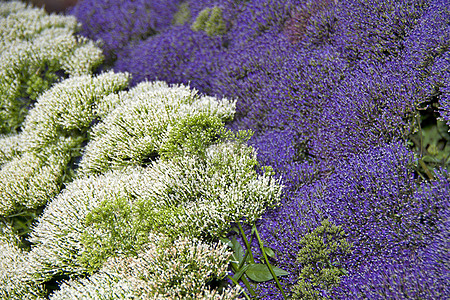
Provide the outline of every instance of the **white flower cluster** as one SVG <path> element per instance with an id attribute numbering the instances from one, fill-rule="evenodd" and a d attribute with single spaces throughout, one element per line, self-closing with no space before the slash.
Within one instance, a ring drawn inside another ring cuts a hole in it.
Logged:
<path id="1" fill-rule="evenodd" d="M 15 134 L 16 135 L 0 135 L 0 166 L 5 163 L 13 159 L 13 158 L 21 153 L 20 148 L 20 136 Z"/>
<path id="2" fill-rule="evenodd" d="M 235 299 L 240 291 L 232 289 L 219 293 L 206 287 L 208 280 L 223 277 L 228 264 L 228 256 L 223 251 L 204 242 L 210 242 L 227 233 L 231 223 L 244 219 L 251 222 L 260 217 L 264 210 L 277 204 L 281 194 L 281 185 L 269 173 L 257 174 L 256 152 L 243 141 L 225 134 L 220 125 L 210 135 L 224 134 L 225 138 L 206 139 L 202 155 L 174 152 L 174 156 L 158 157 L 146 164 L 142 164 L 142 156 L 148 153 L 159 153 L 174 137 L 173 145 L 191 145 L 190 140 L 197 139 L 199 135 L 188 133 L 180 137 L 171 133 L 174 128 L 183 129 L 179 124 L 198 125 L 197 132 L 208 131 L 210 123 L 202 121 L 211 119 L 222 122 L 232 117 L 235 103 L 202 96 L 184 86 L 169 86 L 163 82 L 143 83 L 130 90 L 107 95 L 85 107 L 81 96 L 71 97 L 76 91 L 85 89 L 81 79 L 96 80 L 88 77 L 80 77 L 79 81 L 68 79 L 43 95 L 50 102 L 41 101 L 26 120 L 22 138 L 27 151 L 42 149 L 67 129 L 79 130 L 90 124 L 93 116 L 97 116 L 99 122 L 92 131 L 92 139 L 86 147 L 77 178 L 48 204 L 32 230 L 29 240 L 33 245 L 28 256 L 28 275 L 37 282 L 45 282 L 59 275 L 75 276 L 93 273 L 88 279 L 72 279 L 54 294 L 55 299 L 91 298 L 100 300 L 104 296 L 139 299 L 140 295 L 146 299 L 179 299 L 186 298 L 223 299 Z M 91 83 L 91 95 L 105 95 L 97 86 L 105 87 L 114 80 L 100 81 L 102 85 Z M 160 258 L 145 258 L 149 248 L 161 245 L 163 240 L 165 246 L 157 251 Z M 132 261 L 133 268 L 127 271 L 112 269 L 121 262 Z M 213 269 L 208 269 L 207 262 L 212 263 Z M 182 120 L 194 120 L 185 124 Z M 66 98 L 63 90 L 70 94 Z M 119 260 L 111 264 L 106 261 Z M 164 239 L 155 241 L 162 235 Z"/>
<path id="3" fill-rule="evenodd" d="M 103 57 L 100 49 L 92 41 L 73 35 L 78 26 L 76 19 L 70 16 L 47 15 L 43 9 L 29 7 L 21 2 L 0 3 L 0 133 L 16 132 L 20 126 L 30 102 L 30 98 L 35 98 L 59 78 L 55 73 L 59 71 L 72 76 L 87 74 L 102 61 Z"/>
<path id="4" fill-rule="evenodd" d="M 38 284 L 33 284 L 28 275 L 27 266 L 28 268 L 27 259 L 27 255 L 12 242 L 4 237 L 0 237 L 0 299 L 39 299 L 43 292 L 42 288 Z"/>
<path id="5" fill-rule="evenodd" d="M 30 240 L 36 245 L 32 250 L 32 263 L 36 271 L 44 280 L 56 274 L 80 274 L 91 271 L 102 264 L 105 257 L 118 253 L 133 253 L 145 242 L 148 232 L 159 232 L 174 238 L 181 236 L 216 238 L 225 234 L 232 222 L 236 222 L 243 218 L 251 222 L 261 216 L 264 210 L 277 204 L 281 193 L 281 187 L 276 180 L 267 175 L 258 175 L 252 167 L 256 157 L 253 149 L 243 144 L 230 142 L 211 146 L 205 161 L 194 157 L 188 157 L 184 159 L 160 160 L 148 167 L 128 167 L 124 169 L 110 171 L 104 174 L 85 177 L 75 180 L 54 200 L 47 207 L 33 231 Z"/>
<path id="6" fill-rule="evenodd" d="M 93 129 L 92 142 L 88 145 L 80 165 L 80 173 L 85 175 L 104 172 L 110 169 L 130 165 L 141 165 L 155 156 L 159 156 L 171 137 L 173 131 L 177 132 L 181 129 L 177 125 L 183 121 L 197 117 L 200 120 L 216 118 L 220 124 L 233 117 L 235 109 L 235 102 L 231 102 L 225 99 L 219 102 L 216 98 L 205 96 L 200 97 L 196 91 L 182 85 L 169 87 L 165 82 L 143 82 L 128 92 L 123 92 L 116 95 L 111 95 L 106 103 L 114 103 L 114 107 L 103 107 L 103 111 L 113 108 L 112 112 L 106 116 L 104 122 L 100 123 Z M 202 128 L 200 135 L 207 132 Z M 189 132 L 195 124 L 190 124 Z M 202 140 L 202 135 L 195 138 Z"/>
<path id="7" fill-rule="evenodd" d="M 268 172 L 259 172 L 255 149 L 245 144 L 245 133 L 234 134 L 224 128 L 225 122 L 234 116 L 236 102 L 202 95 L 184 85 L 170 86 L 163 82 L 144 82 L 125 92 L 129 79 L 129 74 L 107 72 L 94 77 L 87 73 L 98 60 L 96 52 L 90 52 L 89 43 L 70 42 L 77 22 L 69 18 L 45 15 L 42 10 L 29 8 L 17 2 L 0 5 L 0 50 L 0 95 L 1 119 L 11 112 L 7 106 L 22 96 L 18 88 L 24 84 L 18 76 L 25 69 L 33 70 L 33 63 L 49 58 L 71 76 L 39 94 L 35 103 L 20 125 L 20 133 L 11 132 L 0 136 L 0 285 L 0 299 L 37 299 L 43 295 L 44 284 L 63 274 L 72 277 L 50 296 L 50 299 L 236 299 L 240 294 L 239 287 L 220 290 L 208 285 L 225 277 L 230 257 L 225 246 L 213 243 L 228 232 L 231 223 L 243 220 L 254 222 L 267 208 L 276 206 L 281 196 L 281 184 Z M 14 215 L 32 212 L 45 205 L 45 209 L 33 225 L 29 234 L 30 251 L 21 250 L 13 240 Z M 14 43 L 23 54 L 20 59 L 6 61 Z M 73 159 L 82 156 L 76 169 Z M 74 167 L 76 175 L 67 173 Z"/>
<path id="8" fill-rule="evenodd" d="M 27 116 L 21 133 L 0 138 L 0 215 L 6 215 L 20 207 L 35 208 L 44 204 L 59 192 L 64 182 L 64 177 L 68 164 L 75 152 L 71 150 L 79 147 L 85 139 L 91 123 L 97 116 L 96 111 L 97 103 L 103 102 L 103 98 L 126 87 L 129 79 L 128 74 L 108 72 L 94 77 L 87 75 L 72 77 L 60 83 L 56 84 L 37 99 L 37 103 Z"/>
<path id="9" fill-rule="evenodd" d="M 180 238 L 174 241 L 162 235 L 150 233 L 149 242 L 136 256 L 121 256 L 110 258 L 98 273 L 84 279 L 71 280 L 62 284 L 61 289 L 53 294 L 50 298 L 51 300 L 78 299 L 182 299 L 213 299 L 217 300 L 236 299 L 240 293 L 239 288 L 228 288 L 219 293 L 217 289 L 209 288 L 206 284 L 215 278 L 223 278 L 226 274 L 227 264 L 231 253 L 227 252 L 227 248 L 220 244 L 210 245 L 194 239 Z"/>

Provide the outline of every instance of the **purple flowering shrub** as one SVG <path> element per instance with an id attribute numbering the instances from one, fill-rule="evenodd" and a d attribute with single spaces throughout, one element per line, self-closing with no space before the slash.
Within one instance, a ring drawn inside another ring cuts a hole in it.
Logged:
<path id="1" fill-rule="evenodd" d="M 387 255 L 365 255 L 365 260 L 360 269 L 355 270 L 353 276 L 346 277 L 337 293 L 337 298 L 356 299 L 364 298 L 375 299 L 444 299 L 450 292 L 448 283 L 450 269 L 448 265 L 449 249 L 449 216 L 450 177 L 446 171 L 439 171 L 435 181 L 422 183 L 410 198 L 403 204 L 404 208 L 401 213 L 395 213 L 400 217 L 396 223 L 397 231 L 386 245 Z M 399 233 L 404 235 L 403 243 L 392 243 L 393 239 L 400 237 Z M 374 232 L 373 238 L 390 234 L 381 229 L 378 234 Z M 421 243 L 423 247 L 416 247 Z"/>
<path id="2" fill-rule="evenodd" d="M 450 188 L 447 161 L 431 164 L 423 157 L 427 154 L 426 142 L 435 139 L 435 130 L 430 130 L 425 126 L 438 127 L 440 117 L 450 124 L 450 7 L 447 0 L 366 1 L 358 0 L 281 0 L 236 1 L 226 0 L 183 1 L 184 6 L 190 17 L 181 24 L 169 25 L 177 8 L 161 11 L 150 32 L 134 34 L 130 27 L 123 26 L 128 32 L 112 28 L 105 34 L 111 37 L 111 49 L 118 49 L 130 41 L 117 38 L 123 35 L 135 40 L 134 44 L 116 53 L 115 70 L 131 72 L 134 85 L 143 80 L 164 80 L 170 83 L 188 83 L 203 93 L 238 99 L 235 118 L 228 126 L 233 129 L 250 129 L 255 132 L 250 142 L 258 151 L 258 159 L 264 165 L 271 165 L 286 187 L 282 206 L 268 212 L 257 224 L 263 241 L 277 253 L 270 263 L 291 273 L 279 279 L 282 287 L 289 293 L 296 291 L 304 267 L 297 257 L 303 248 L 314 249 L 313 245 L 304 245 L 300 241 L 317 230 L 325 219 L 342 228 L 346 241 L 352 245 L 351 252 L 335 257 L 343 271 L 331 279 L 332 287 L 314 283 L 313 294 L 334 299 L 400 299 L 407 298 L 440 299 L 449 295 L 448 231 Z M 223 26 L 217 35 L 209 35 L 203 30 L 193 30 L 192 25 L 203 11 L 220 7 Z M 256 289 L 262 299 L 284 299 L 273 280 L 257 284 Z M 439 134 L 444 146 L 435 145 L 442 157 L 450 147 L 450 134 L 441 128 Z M 263 261 L 255 240 L 253 249 L 257 260 Z M 80 13 L 80 20 L 90 16 L 86 10 Z"/>
<path id="3" fill-rule="evenodd" d="M 115 66 L 116 71 L 126 71 L 133 74 L 132 85 L 144 80 L 161 80 L 171 83 L 190 83 L 190 86 L 204 92 L 211 92 L 211 87 L 210 78 L 214 76 L 213 72 L 216 67 L 215 58 L 220 56 L 222 49 L 220 37 L 210 37 L 203 31 L 193 32 L 189 25 L 184 25 L 175 27 L 158 35 L 153 36 L 121 54 Z"/>
<path id="4" fill-rule="evenodd" d="M 126 47 L 135 42 L 146 38 L 163 30 L 171 25 L 172 18 L 176 11 L 181 0 L 136 0 L 132 1 L 104 0 L 81 0 L 68 12 L 76 17 L 82 24 L 81 34 L 88 37 L 93 40 L 100 40 L 106 57 L 113 59 Z"/>

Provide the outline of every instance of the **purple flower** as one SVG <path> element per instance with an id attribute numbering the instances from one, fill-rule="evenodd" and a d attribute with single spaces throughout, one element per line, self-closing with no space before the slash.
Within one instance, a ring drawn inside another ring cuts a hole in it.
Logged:
<path id="1" fill-rule="evenodd" d="M 106 56 L 112 60 L 123 48 L 128 47 L 136 41 L 142 40 L 163 30 L 171 25 L 173 15 L 176 11 L 181 0 L 137 0 L 133 1 L 129 0 L 125 1 L 113 0 L 81 0 L 70 11 L 71 14 L 77 17 L 82 24 L 81 34 L 95 40 L 101 40 L 102 46 Z"/>
<path id="2" fill-rule="evenodd" d="M 191 30 L 190 25 L 184 25 L 182 26 L 176 26 L 158 35 L 151 37 L 125 52 L 120 55 L 115 67 L 116 71 L 126 71 L 132 73 L 133 77 L 132 83 L 135 84 L 143 80 L 161 80 L 171 83 L 190 83 L 191 87 L 196 88 L 203 92 L 211 92 L 211 82 L 214 77 L 214 71 L 216 68 L 216 58 L 222 54 L 222 37 L 211 37 L 202 31 L 195 32 Z"/>

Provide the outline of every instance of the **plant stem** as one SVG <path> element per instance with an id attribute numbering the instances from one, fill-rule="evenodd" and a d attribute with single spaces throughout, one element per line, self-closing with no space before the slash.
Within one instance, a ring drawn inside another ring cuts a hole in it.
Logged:
<path id="1" fill-rule="evenodd" d="M 236 285 L 239 285 L 239 283 L 233 279 L 233 277 L 229 275 L 226 276 Z M 244 290 L 242 291 L 245 298 L 249 300 L 251 300 L 250 298 Z"/>
<path id="2" fill-rule="evenodd" d="M 257 226 L 253 225 L 255 230 L 256 236 L 258 240 L 260 248 L 263 254 L 265 260 L 270 272 L 275 280 L 277 285 L 281 292 L 283 296 L 283 299 L 287 299 L 286 295 L 275 273 L 274 272 L 272 267 L 265 252 L 263 243 L 260 237 L 256 227 Z"/>
<path id="3" fill-rule="evenodd" d="M 250 245 L 248 241 L 244 231 L 240 222 L 238 222 L 238 226 L 243 238 L 245 244 L 248 252 L 250 256 L 251 262 L 254 263 L 255 263 L 255 261 L 251 250 Z"/>

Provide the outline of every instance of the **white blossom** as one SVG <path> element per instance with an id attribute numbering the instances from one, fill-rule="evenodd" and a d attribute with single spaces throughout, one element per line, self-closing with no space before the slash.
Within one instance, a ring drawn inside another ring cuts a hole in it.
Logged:
<path id="1" fill-rule="evenodd" d="M 78 38 L 74 34 L 78 27 L 76 18 L 72 16 L 49 15 L 42 9 L 26 6 L 19 2 L 0 3 L 0 132 L 1 133 L 18 132 L 29 105 L 41 92 L 58 79 L 57 71 L 63 72 L 70 76 L 90 74 L 95 67 L 100 64 L 103 58 L 101 50 L 90 41 L 84 38 Z"/>
<path id="2" fill-rule="evenodd" d="M 229 119 L 234 115 L 235 103 L 225 99 L 220 101 L 215 98 L 206 96 L 199 96 L 196 91 L 182 85 L 170 86 L 163 82 L 143 82 L 129 91 L 120 93 L 116 96 L 109 97 L 107 103 L 111 103 L 111 107 L 99 106 L 100 112 L 114 108 L 92 131 L 92 140 L 87 147 L 80 165 L 80 174 L 84 175 L 104 172 L 111 168 L 142 164 L 148 157 L 153 155 L 158 156 L 171 131 L 180 120 L 197 115 L 216 117 L 224 121 Z"/>
<path id="3" fill-rule="evenodd" d="M 42 299 L 43 292 L 43 288 L 34 282 L 27 271 L 28 265 L 27 253 L 18 248 L 15 244 L 3 237 L 0 237 L 0 299 L 13 299 L 17 300 L 28 299 Z"/>
<path id="4" fill-rule="evenodd" d="M 226 288 L 222 293 L 215 289 L 209 290 L 206 284 L 213 279 L 221 279 L 225 276 L 230 255 L 225 246 L 220 244 L 209 244 L 193 239 L 181 237 L 173 241 L 162 235 L 150 234 L 149 242 L 138 255 L 112 257 L 105 264 L 99 272 L 85 279 L 76 279 L 63 283 L 60 290 L 51 295 L 50 300 L 77 299 L 187 299 L 238 299 L 240 292 L 240 288 Z"/>

